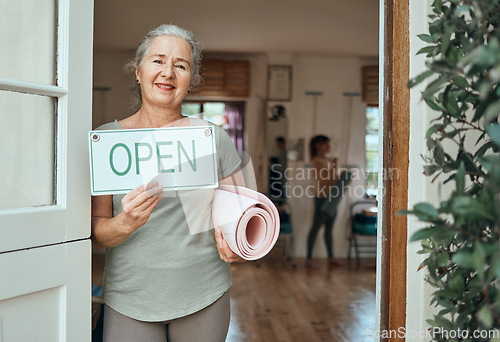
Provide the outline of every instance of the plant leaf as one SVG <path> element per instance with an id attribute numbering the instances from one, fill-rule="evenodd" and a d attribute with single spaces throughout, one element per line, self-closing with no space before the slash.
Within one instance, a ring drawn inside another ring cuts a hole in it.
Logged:
<path id="1" fill-rule="evenodd" d="M 441 124 L 435 124 L 428 129 L 426 133 L 426 139 L 430 138 L 432 134 L 436 132 L 441 128 L 444 126 Z"/>
<path id="2" fill-rule="evenodd" d="M 434 80 L 427 86 L 425 90 L 422 94 L 423 99 L 426 99 L 432 96 L 441 88 L 444 83 L 448 81 L 448 77 L 446 76 L 441 76 Z"/>
<path id="3" fill-rule="evenodd" d="M 458 196 L 453 199 L 452 208 L 456 215 L 465 216 L 472 220 L 482 219 L 493 220 L 493 217 L 489 211 L 485 209 L 483 205 L 473 198 L 468 196 Z"/>
<path id="4" fill-rule="evenodd" d="M 421 229 L 414 233 L 411 238 L 410 241 L 417 241 L 429 238 L 433 236 L 439 229 L 438 227 L 430 227 L 432 228 L 427 228 Z"/>
<path id="5" fill-rule="evenodd" d="M 460 76 L 457 76 L 452 78 L 453 83 L 460 87 L 461 88 L 465 89 L 465 88 L 469 87 L 469 83 L 468 82 L 464 77 Z"/>
<path id="6" fill-rule="evenodd" d="M 476 271 L 481 277 L 481 279 L 484 275 L 484 271 L 486 263 L 486 254 L 483 246 L 482 243 L 476 242 L 474 245 L 473 260 L 474 258 L 474 267 Z"/>
<path id="7" fill-rule="evenodd" d="M 421 34 L 416 36 L 421 39 L 423 41 L 429 43 L 434 43 L 434 39 L 429 35 L 427 34 Z"/>
<path id="8" fill-rule="evenodd" d="M 442 327 L 446 330 L 448 331 L 452 331 L 454 328 L 453 323 L 452 325 L 451 321 L 444 317 L 440 316 L 434 316 L 435 320 L 438 325 L 438 326 Z"/>
<path id="9" fill-rule="evenodd" d="M 433 55 L 435 48 L 435 46 L 427 46 L 422 48 L 415 54 L 417 55 L 426 53 L 428 57 Z"/>
<path id="10" fill-rule="evenodd" d="M 446 22 L 445 25 L 445 31 L 442 38 L 441 52 L 444 56 L 445 55 L 447 51 L 450 44 L 450 40 L 452 32 L 452 29 L 450 25 Z"/>
<path id="11" fill-rule="evenodd" d="M 448 283 L 451 288 L 459 295 L 463 292 L 465 288 L 464 279 L 460 273 L 456 272 L 450 277 L 449 278 Z"/>
<path id="12" fill-rule="evenodd" d="M 488 134 L 495 143 L 500 146 L 500 124 L 491 124 L 487 126 L 486 125 L 485 129 Z"/>
<path id="13" fill-rule="evenodd" d="M 448 86 L 444 94 L 443 98 L 444 102 L 443 104 L 450 114 L 455 117 L 459 117 L 460 115 L 460 110 L 458 106 L 457 102 L 454 96 L 449 90 L 450 85 Z"/>
<path id="14" fill-rule="evenodd" d="M 492 149 L 496 146 L 495 142 L 491 141 L 489 141 L 485 143 L 475 152 L 474 157 L 479 157 L 479 158 L 483 157 L 486 152 L 488 149 Z"/>
<path id="15" fill-rule="evenodd" d="M 452 257 L 452 261 L 458 265 L 465 268 L 472 269 L 474 268 L 474 261 L 471 252 L 456 252 Z"/>
<path id="16" fill-rule="evenodd" d="M 420 214 L 435 218 L 439 214 L 437 209 L 432 205 L 428 203 L 422 202 L 421 203 L 417 203 L 414 207 L 413 211 L 416 215 Z"/>
<path id="17" fill-rule="evenodd" d="M 436 257 L 436 263 L 438 267 L 442 267 L 447 265 L 449 260 L 449 256 L 447 252 L 440 252 Z"/>
<path id="18" fill-rule="evenodd" d="M 472 122 L 477 122 L 484 114 L 486 110 L 489 106 L 491 102 L 491 100 L 490 99 L 486 99 L 482 101 L 481 101 L 475 111 L 474 116 L 472 120 Z"/>
<path id="19" fill-rule="evenodd" d="M 438 141 L 437 141 L 433 151 L 433 156 L 435 163 L 439 166 L 443 166 L 445 156 L 443 148 L 440 142 Z"/>
<path id="20" fill-rule="evenodd" d="M 434 4 L 436 9 L 438 12 L 439 13 L 443 12 L 442 11 L 442 0 L 435 0 Z"/>
<path id="21" fill-rule="evenodd" d="M 412 79 L 408 82 L 408 87 L 411 88 L 418 84 L 434 73 L 432 70 L 428 70 L 424 72 L 423 72 Z"/>
<path id="22" fill-rule="evenodd" d="M 486 134 L 485 132 L 482 132 L 478 139 L 476 140 L 475 145 L 477 145 L 483 138 L 484 140 L 484 138 Z"/>
<path id="23" fill-rule="evenodd" d="M 434 110 L 439 111 L 445 111 L 444 107 L 436 102 L 434 98 L 426 98 L 428 99 L 424 99 L 424 100 L 428 106 Z"/>
<path id="24" fill-rule="evenodd" d="M 456 190 L 458 195 L 462 195 L 464 194 L 465 186 L 465 167 L 463 162 L 461 162 L 459 167 L 457 171 L 456 178 Z"/>
<path id="25" fill-rule="evenodd" d="M 478 320 L 484 324 L 485 328 L 489 328 L 492 327 L 493 322 L 493 318 L 492 313 L 490 309 L 487 305 L 484 305 L 479 311 L 477 315 L 478 315 Z"/>
<path id="26" fill-rule="evenodd" d="M 432 164 L 430 165 L 424 165 L 424 173 L 426 176 L 430 176 L 436 172 L 439 168 L 439 166 Z"/>
<path id="27" fill-rule="evenodd" d="M 494 104 L 489 105 L 484 114 L 484 116 L 485 120 L 489 120 L 494 119 L 500 114 L 500 103 L 494 103 Z"/>

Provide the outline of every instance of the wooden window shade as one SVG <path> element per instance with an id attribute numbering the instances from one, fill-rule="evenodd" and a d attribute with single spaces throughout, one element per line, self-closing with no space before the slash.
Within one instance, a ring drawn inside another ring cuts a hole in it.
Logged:
<path id="1" fill-rule="evenodd" d="M 362 95 L 363 101 L 369 105 L 374 105 L 378 106 L 379 98 L 379 70 L 378 66 L 363 66 L 362 69 Z"/>
<path id="2" fill-rule="evenodd" d="M 201 87 L 191 92 L 197 95 L 221 96 L 230 97 L 247 97 L 250 93 L 250 63 L 247 61 L 233 61 L 213 59 L 204 59 L 202 65 L 203 83 Z"/>

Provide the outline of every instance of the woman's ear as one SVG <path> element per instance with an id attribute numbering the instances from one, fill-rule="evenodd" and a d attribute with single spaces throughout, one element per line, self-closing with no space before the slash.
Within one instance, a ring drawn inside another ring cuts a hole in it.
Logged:
<path id="1" fill-rule="evenodd" d="M 139 74 L 140 74 L 139 68 L 136 68 L 135 73 L 136 77 L 136 81 L 139 85 L 140 83 L 140 78 Z"/>

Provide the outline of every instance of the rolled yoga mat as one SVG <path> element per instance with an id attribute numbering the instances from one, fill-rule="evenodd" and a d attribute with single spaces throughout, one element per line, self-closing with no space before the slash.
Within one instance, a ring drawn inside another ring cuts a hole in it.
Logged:
<path id="1" fill-rule="evenodd" d="M 215 191 L 212 206 L 212 219 L 214 227 L 220 227 L 223 235 L 232 251 L 246 260 L 255 260 L 261 258 L 271 251 L 279 236 L 280 228 L 279 214 L 275 206 L 269 198 L 262 194 L 253 190 L 243 187 L 227 185 L 220 185 Z"/>

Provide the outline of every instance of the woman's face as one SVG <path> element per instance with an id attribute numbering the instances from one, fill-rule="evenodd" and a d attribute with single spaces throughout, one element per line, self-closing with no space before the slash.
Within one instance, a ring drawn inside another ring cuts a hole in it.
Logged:
<path id="1" fill-rule="evenodd" d="M 167 106 L 171 108 L 178 108 L 180 111 L 182 100 L 186 95 L 191 86 L 192 74 L 191 46 L 187 41 L 182 38 L 173 36 L 160 36 L 153 39 L 149 50 L 144 57 L 140 66 L 136 71 L 136 76 L 140 84 L 143 104 Z"/>

